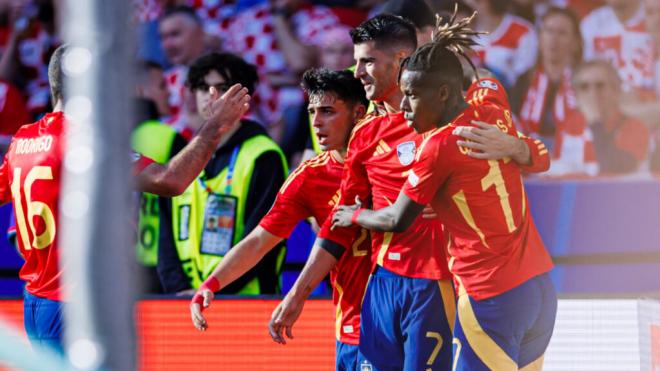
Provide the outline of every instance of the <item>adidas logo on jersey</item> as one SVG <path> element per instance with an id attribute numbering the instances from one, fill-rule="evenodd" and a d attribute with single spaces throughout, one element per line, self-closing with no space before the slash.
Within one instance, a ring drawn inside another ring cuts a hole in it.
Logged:
<path id="1" fill-rule="evenodd" d="M 16 144 L 15 151 L 16 154 L 28 154 L 40 152 L 46 152 L 50 150 L 52 146 L 53 141 L 53 137 L 50 135 L 40 137 L 27 139 L 19 139 Z"/>

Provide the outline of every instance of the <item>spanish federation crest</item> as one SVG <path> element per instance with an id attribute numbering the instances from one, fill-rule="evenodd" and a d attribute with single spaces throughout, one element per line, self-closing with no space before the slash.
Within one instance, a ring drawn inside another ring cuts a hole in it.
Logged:
<path id="1" fill-rule="evenodd" d="M 483 88 L 487 88 L 493 90 L 498 90 L 498 85 L 494 82 L 490 80 L 480 80 L 478 84 L 478 86 L 482 87 Z"/>
<path id="2" fill-rule="evenodd" d="M 399 160 L 401 164 L 405 166 L 410 165 L 413 161 L 415 157 L 416 145 L 414 141 L 407 141 L 409 142 L 400 143 L 397 147 L 397 155 Z"/>

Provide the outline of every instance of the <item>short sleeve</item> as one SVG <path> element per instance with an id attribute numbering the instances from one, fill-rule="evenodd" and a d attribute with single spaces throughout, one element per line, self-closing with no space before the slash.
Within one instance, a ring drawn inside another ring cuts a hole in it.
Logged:
<path id="1" fill-rule="evenodd" d="M 548 149 L 542 141 L 525 136 L 518 133 L 519 139 L 523 140 L 528 147 L 531 159 L 530 165 L 518 165 L 523 172 L 530 173 L 539 173 L 548 170 L 550 166 L 550 157 Z"/>
<path id="2" fill-rule="evenodd" d="M 271 209 L 262 219 L 259 225 L 270 233 L 283 239 L 288 238 L 298 223 L 311 215 L 311 211 L 306 207 L 305 196 L 314 191 L 305 189 L 305 179 L 304 174 L 298 174 L 294 172 L 289 177 L 281 188 Z"/>

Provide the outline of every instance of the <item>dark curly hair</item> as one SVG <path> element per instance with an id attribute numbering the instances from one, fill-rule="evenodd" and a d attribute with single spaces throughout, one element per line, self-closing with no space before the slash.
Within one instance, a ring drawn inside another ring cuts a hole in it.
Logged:
<path id="1" fill-rule="evenodd" d="M 258 82 L 258 76 L 256 67 L 236 55 L 228 53 L 218 53 L 214 52 L 203 56 L 197 59 L 190 67 L 187 78 L 186 85 L 190 90 L 207 89 L 204 78 L 210 71 L 217 71 L 230 86 L 237 83 L 248 89 L 250 95 L 252 95 Z"/>
<path id="2" fill-rule="evenodd" d="M 354 77 L 350 71 L 333 71 L 323 68 L 314 68 L 306 71 L 303 75 L 301 85 L 303 89 L 309 96 L 322 95 L 329 93 L 335 94 L 337 98 L 351 104 L 360 104 L 368 107 L 369 103 L 362 85 L 360 81 Z"/>
<path id="3" fill-rule="evenodd" d="M 456 21 L 457 9 L 456 7 L 453 14 L 447 22 L 446 17 L 436 16 L 437 20 L 432 42 L 424 45 L 419 48 L 409 57 L 402 61 L 399 79 L 403 70 L 426 72 L 433 72 L 439 79 L 460 91 L 462 87 L 463 69 L 459 58 L 464 58 L 476 73 L 476 69 L 470 58 L 465 53 L 478 43 L 473 39 L 482 32 L 472 31 L 468 26 L 476 14 L 475 11 L 472 16 Z"/>

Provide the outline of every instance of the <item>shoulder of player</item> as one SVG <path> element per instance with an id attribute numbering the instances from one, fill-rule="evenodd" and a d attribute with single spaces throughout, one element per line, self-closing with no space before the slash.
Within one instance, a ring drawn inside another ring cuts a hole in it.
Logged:
<path id="1" fill-rule="evenodd" d="M 330 152 L 322 152 L 322 153 L 313 158 L 306 161 L 299 165 L 288 177 L 285 181 L 280 190 L 280 193 L 284 194 L 286 192 L 296 192 L 306 185 L 306 179 L 313 179 L 319 172 L 323 168 L 331 161 L 332 161 Z"/>
<path id="2" fill-rule="evenodd" d="M 456 140 L 456 138 L 452 138 L 452 134 L 456 126 L 452 124 L 449 124 L 444 126 L 437 128 L 422 134 L 423 139 L 421 143 L 417 152 L 418 156 L 425 150 L 429 150 L 434 152 L 442 150 L 443 146 L 451 142 Z"/>
<path id="3" fill-rule="evenodd" d="M 381 121 L 387 118 L 387 115 L 380 114 L 373 112 L 368 114 L 363 118 L 357 122 L 351 132 L 349 139 L 349 144 L 354 141 L 359 140 L 365 136 L 369 136 L 377 131 L 378 128 Z"/>

